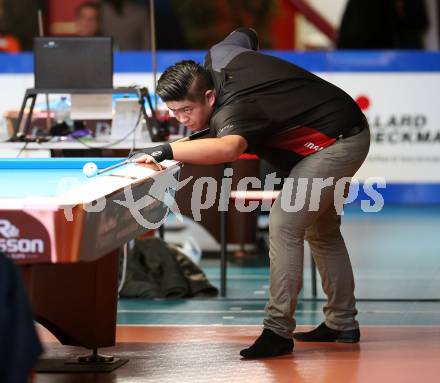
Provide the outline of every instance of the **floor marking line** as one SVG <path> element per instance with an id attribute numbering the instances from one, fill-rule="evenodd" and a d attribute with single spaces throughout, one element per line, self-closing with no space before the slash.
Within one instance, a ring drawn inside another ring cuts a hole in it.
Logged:
<path id="1" fill-rule="evenodd" d="M 440 275 L 394 275 L 390 276 L 384 275 L 358 275 L 354 274 L 355 279 L 364 280 L 373 280 L 377 279 L 386 280 L 409 280 L 407 279 L 416 280 L 440 280 Z M 269 280 L 269 275 L 228 275 L 228 280 Z M 208 272 L 206 273 L 208 278 L 212 280 L 221 280 L 217 275 L 209 275 L 212 273 Z M 310 281 L 312 277 L 304 277 L 303 280 L 306 281 Z M 320 278 L 318 274 L 316 278 Z"/>
<path id="2" fill-rule="evenodd" d="M 250 310 L 184 310 L 148 309 L 136 309 L 134 310 L 122 309 L 117 311 L 118 313 L 125 314 L 226 314 L 235 313 L 239 314 L 241 313 L 245 314 L 258 313 L 265 313 L 265 310 L 262 309 Z M 404 315 L 413 314 L 440 314 L 440 311 L 436 310 L 417 311 L 397 310 L 359 310 L 359 314 L 406 314 Z M 314 314 L 318 313 L 321 314 L 323 310 L 296 310 L 296 313 L 301 314 Z"/>
<path id="3" fill-rule="evenodd" d="M 261 328 L 263 324 L 252 325 L 254 324 L 225 324 L 219 323 L 217 324 L 117 324 L 117 327 L 195 327 L 205 327 L 209 328 L 216 327 L 257 327 Z M 361 323 L 360 328 L 398 328 L 433 328 L 440 329 L 440 325 L 362 325 Z M 305 324 L 297 325 L 297 327 L 315 327 L 320 323 L 314 323 L 312 324 Z"/>

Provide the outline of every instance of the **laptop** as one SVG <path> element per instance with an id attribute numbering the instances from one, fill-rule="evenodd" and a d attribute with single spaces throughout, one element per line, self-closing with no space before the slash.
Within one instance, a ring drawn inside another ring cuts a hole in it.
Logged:
<path id="1" fill-rule="evenodd" d="M 112 37 L 36 37 L 34 40 L 34 66 L 35 88 L 52 90 L 61 89 L 71 90 L 90 89 L 106 89 L 113 88 L 113 58 Z"/>

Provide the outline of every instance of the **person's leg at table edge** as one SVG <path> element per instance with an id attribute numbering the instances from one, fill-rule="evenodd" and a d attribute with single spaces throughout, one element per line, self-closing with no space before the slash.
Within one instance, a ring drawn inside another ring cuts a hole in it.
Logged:
<path id="1" fill-rule="evenodd" d="M 340 216 L 335 209 L 335 185 L 339 179 L 353 176 L 362 164 L 368 152 L 370 140 L 369 129 L 364 129 L 360 134 L 344 139 L 340 139 L 330 146 L 300 161 L 290 172 L 289 177 L 293 182 L 286 182 L 271 210 L 269 227 L 270 247 L 270 289 L 263 332 L 253 345 L 239 353 L 246 358 L 252 358 L 276 356 L 290 353 L 293 349 L 293 332 L 296 326 L 294 315 L 297 303 L 297 297 L 302 287 L 304 247 L 304 238 L 309 242 L 313 256 L 321 276 L 324 291 L 329 299 L 324 309 L 325 323 L 310 333 L 295 333 L 295 339 L 306 341 L 336 341 L 340 340 L 355 341 L 358 331 L 354 293 L 354 278 L 348 253 L 340 231 Z M 312 189 L 313 180 L 333 177 L 332 186 L 323 187 L 319 194 L 317 186 Z M 301 193 L 305 194 L 304 206 L 296 212 L 296 207 L 301 205 Z"/>

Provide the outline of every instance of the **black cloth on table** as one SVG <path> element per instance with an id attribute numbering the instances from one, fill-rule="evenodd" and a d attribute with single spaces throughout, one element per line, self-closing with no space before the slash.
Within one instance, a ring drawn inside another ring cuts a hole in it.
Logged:
<path id="1" fill-rule="evenodd" d="M 165 298 L 174 299 L 189 297 L 199 297 L 216 296 L 218 292 L 217 288 L 210 284 L 202 270 L 184 254 L 175 247 L 167 244 L 159 238 L 149 238 L 141 240 L 136 240 L 134 248 L 128 253 L 125 282 L 120 294 L 121 297 Z"/>

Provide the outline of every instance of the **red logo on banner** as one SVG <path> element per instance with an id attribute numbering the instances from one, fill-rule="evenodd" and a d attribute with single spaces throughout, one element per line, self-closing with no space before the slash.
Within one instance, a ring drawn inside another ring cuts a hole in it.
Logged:
<path id="1" fill-rule="evenodd" d="M 359 106 L 361 110 L 365 110 L 369 108 L 370 104 L 371 104 L 369 99 L 368 97 L 364 95 L 359 95 L 355 100 L 358 105 Z"/>

